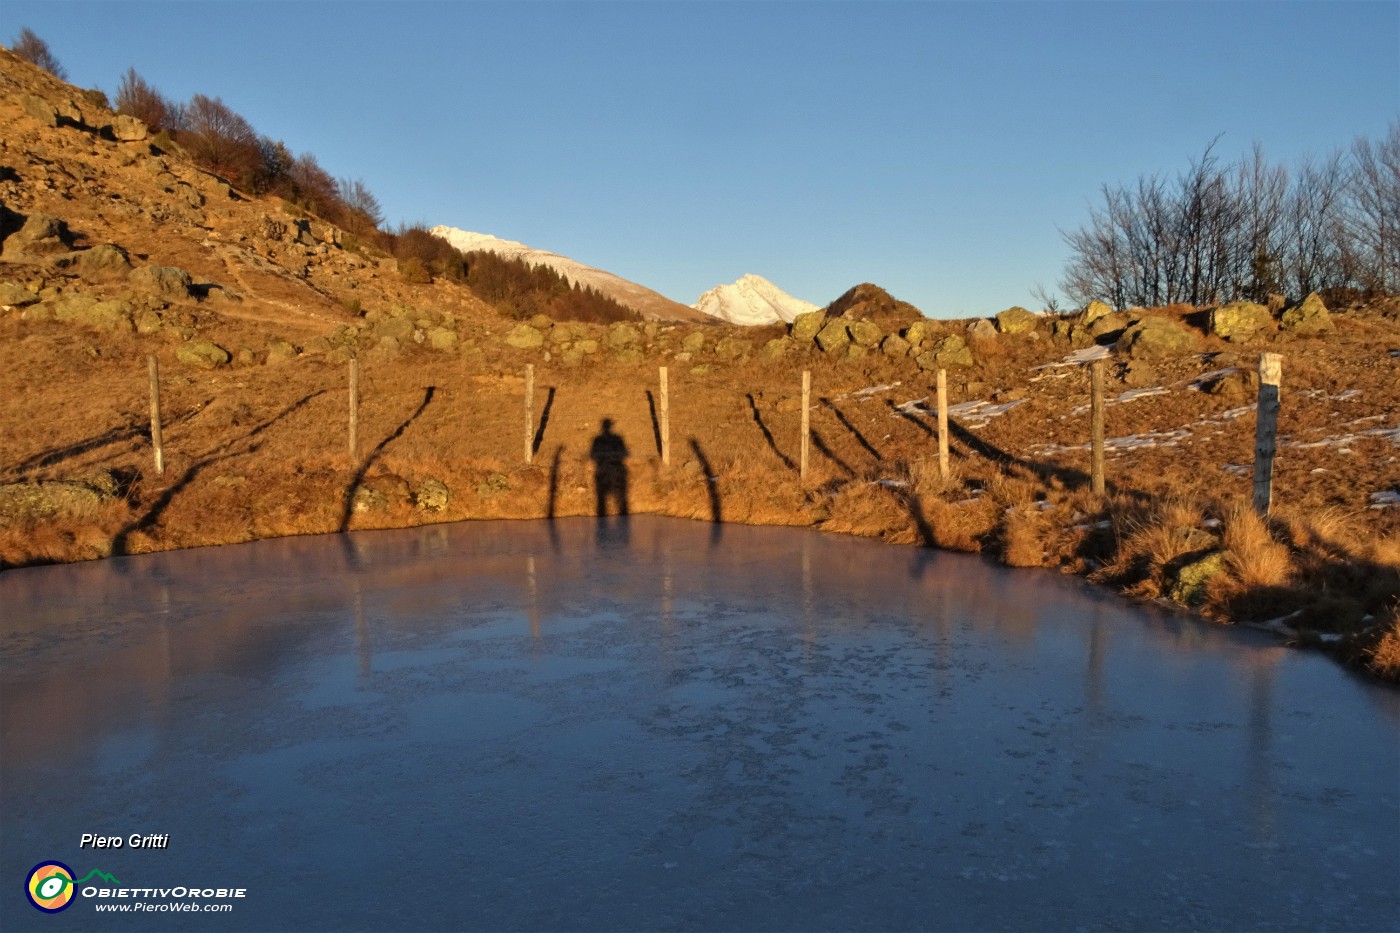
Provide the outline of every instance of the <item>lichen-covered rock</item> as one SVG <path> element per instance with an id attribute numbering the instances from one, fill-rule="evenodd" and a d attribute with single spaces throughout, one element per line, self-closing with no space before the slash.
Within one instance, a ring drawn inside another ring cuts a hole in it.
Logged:
<path id="1" fill-rule="evenodd" d="M 402 348 L 402 342 L 393 336 L 383 336 L 370 348 L 365 353 L 366 359 L 371 361 L 382 362 L 393 360 L 400 355 Z"/>
<path id="2" fill-rule="evenodd" d="M 429 344 L 434 350 L 443 351 L 452 351 L 456 346 L 459 337 L 454 330 L 443 327 L 432 327 L 426 333 Z"/>
<path id="3" fill-rule="evenodd" d="M 112 497 L 84 483 L 66 481 L 35 482 L 0 485 L 0 527 L 12 527 L 61 515 L 80 515 L 96 508 Z"/>
<path id="4" fill-rule="evenodd" d="M 486 500 L 492 498 L 510 488 L 509 478 L 500 473 L 492 473 L 486 477 L 477 485 L 476 492 L 479 499 Z"/>
<path id="5" fill-rule="evenodd" d="M 978 319 L 970 324 L 967 329 L 968 334 L 975 339 L 984 340 L 990 340 L 994 339 L 999 335 L 995 324 L 990 319 Z"/>
<path id="6" fill-rule="evenodd" d="M 975 365 L 975 360 L 972 353 L 961 336 L 955 334 L 946 336 L 939 343 L 934 351 L 936 365 L 943 368 L 968 367 Z"/>
<path id="7" fill-rule="evenodd" d="M 1311 293 L 1301 302 L 1283 312 L 1281 322 L 1283 329 L 1295 335 L 1317 335 L 1332 332 L 1335 328 L 1329 311 L 1316 293 Z"/>
<path id="8" fill-rule="evenodd" d="M 1214 309 L 1210 313 L 1209 325 L 1211 333 L 1218 337 L 1235 342 L 1247 340 L 1272 327 L 1273 319 L 1268 309 L 1263 305 L 1246 301 L 1230 302 Z"/>
<path id="9" fill-rule="evenodd" d="M 696 331 L 688 334 L 682 339 L 681 344 L 682 351 L 690 354 L 694 356 L 699 354 L 703 351 L 705 343 L 705 336 L 702 332 Z"/>
<path id="10" fill-rule="evenodd" d="M 613 350 L 613 355 L 615 360 L 620 363 L 629 364 L 638 364 L 645 361 L 645 355 L 639 347 L 635 346 L 623 346 Z"/>
<path id="11" fill-rule="evenodd" d="M 140 120 L 132 116 L 124 114 L 119 114 L 115 117 L 112 127 L 112 133 L 118 141 L 127 142 L 136 142 L 146 139 L 148 135 L 148 127 Z"/>
<path id="12" fill-rule="evenodd" d="M 615 350 L 634 346 L 642 342 L 642 334 L 636 327 L 626 323 L 618 323 L 609 328 L 606 338 L 608 347 Z"/>
<path id="13" fill-rule="evenodd" d="M 1206 600 L 1210 581 L 1226 570 L 1227 562 L 1226 555 L 1223 551 L 1215 550 L 1185 564 L 1176 570 L 1168 595 L 1173 601 L 1186 606 L 1199 606 Z"/>
<path id="14" fill-rule="evenodd" d="M 79 324 L 113 332 L 128 333 L 133 329 L 131 302 L 122 299 L 102 301 L 88 295 L 80 294 L 67 297 L 57 302 L 53 308 L 53 319 L 63 322 Z"/>
<path id="15" fill-rule="evenodd" d="M 506 336 L 505 343 L 513 348 L 527 350 L 540 348 L 544 343 L 544 336 L 539 330 L 528 324 L 523 323 L 518 325 Z"/>
<path id="16" fill-rule="evenodd" d="M 410 494 L 409 485 L 403 478 L 393 474 L 380 474 L 363 479 L 357 486 L 352 497 L 352 510 L 356 512 L 377 511 L 408 503 Z"/>
<path id="17" fill-rule="evenodd" d="M 790 335 L 798 346 L 804 346 L 815 340 L 818 334 L 823 328 L 825 321 L 825 311 L 814 311 L 797 315 L 793 320 Z"/>
<path id="18" fill-rule="evenodd" d="M 893 334 L 886 337 L 881 344 L 881 349 L 884 354 L 892 358 L 901 358 L 907 356 L 912 348 L 909 341 L 899 335 Z"/>
<path id="19" fill-rule="evenodd" d="M 856 321 L 849 324 L 847 328 L 853 343 L 857 346 L 868 349 L 872 349 L 878 346 L 884 335 L 880 326 L 874 322 L 866 321 Z"/>
<path id="20" fill-rule="evenodd" d="M 178 301 L 188 298 L 191 281 L 188 272 L 181 268 L 150 265 L 132 270 L 128 278 L 131 285 L 141 293 L 166 301 Z"/>
<path id="21" fill-rule="evenodd" d="M 440 512 L 446 509 L 450 501 L 450 491 L 444 483 L 434 478 L 428 478 L 422 482 L 414 494 L 414 502 L 417 508 L 423 511 Z"/>
<path id="22" fill-rule="evenodd" d="M 1040 320 L 1039 316 L 1022 307 L 1016 306 L 996 314 L 996 327 L 999 332 L 1006 334 L 1018 334 L 1035 330 Z"/>
<path id="23" fill-rule="evenodd" d="M 392 338 L 402 343 L 414 339 L 415 327 L 413 321 L 405 317 L 390 317 L 376 323 L 373 328 L 372 336 L 376 341 L 385 338 Z"/>
<path id="24" fill-rule="evenodd" d="M 814 339 L 819 348 L 826 353 L 831 353 L 842 351 L 850 344 L 851 340 L 848 328 L 845 322 L 836 318 L 826 323 L 816 334 Z"/>
<path id="25" fill-rule="evenodd" d="M 176 353 L 177 359 L 184 365 L 194 368 L 209 370 L 219 368 L 228 364 L 231 358 L 227 350 L 206 339 L 193 339 L 178 347 Z"/>
<path id="26" fill-rule="evenodd" d="M 53 215 L 41 212 L 34 212 L 29 215 L 21 227 L 4 239 L 0 259 L 13 262 L 32 262 L 42 257 L 69 252 L 73 239 L 65 221 Z"/>
<path id="27" fill-rule="evenodd" d="M 273 337 L 268 340 L 268 345 L 266 362 L 269 366 L 289 361 L 296 358 L 297 354 L 296 347 L 287 340 L 277 337 Z"/>
<path id="28" fill-rule="evenodd" d="M 919 320 L 908 325 L 904 332 L 904 339 L 910 344 L 911 348 L 919 348 L 924 342 L 938 335 L 942 329 L 941 325 L 931 320 Z"/>
<path id="29" fill-rule="evenodd" d="M 1102 301 L 1094 300 L 1087 305 L 1080 314 L 1078 323 L 1086 328 L 1101 319 L 1114 313 L 1113 309 Z"/>
<path id="30" fill-rule="evenodd" d="M 783 357 L 793 348 L 794 344 L 790 337 L 781 337 L 771 339 L 765 343 L 762 353 L 766 359 L 778 359 Z"/>
<path id="31" fill-rule="evenodd" d="M 1117 342 L 1116 347 L 1117 351 L 1134 359 L 1158 360 L 1183 356 L 1198 351 L 1200 342 L 1197 334 L 1178 322 L 1164 317 L 1150 316 L 1142 319 L 1127 329 Z"/>
<path id="32" fill-rule="evenodd" d="M 728 363 L 746 358 L 752 350 L 752 344 L 750 340 L 732 335 L 727 335 L 718 340 L 714 350 L 716 357 Z"/>
<path id="33" fill-rule="evenodd" d="M 80 275 L 89 280 L 103 279 L 127 274 L 131 268 L 129 259 L 124 250 L 113 244 L 100 244 L 76 254 L 74 264 Z"/>
<path id="34" fill-rule="evenodd" d="M 38 296 L 21 286 L 6 282 L 0 282 L 0 307 L 7 307 L 12 308 L 25 307 L 39 301 Z"/>

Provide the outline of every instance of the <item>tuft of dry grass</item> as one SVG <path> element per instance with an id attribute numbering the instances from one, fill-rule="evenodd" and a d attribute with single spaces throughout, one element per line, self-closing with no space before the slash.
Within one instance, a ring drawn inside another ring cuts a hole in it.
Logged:
<path id="1" fill-rule="evenodd" d="M 1249 505 L 1240 503 L 1230 509 L 1226 516 L 1223 537 L 1228 563 L 1233 576 L 1242 588 L 1278 587 L 1287 583 L 1294 574 L 1294 562 L 1288 548 L 1275 540 L 1267 524 Z"/>
<path id="2" fill-rule="evenodd" d="M 1389 621 L 1384 624 L 1381 636 L 1373 648 L 1366 665 L 1381 678 L 1400 683 L 1400 603 L 1391 609 Z"/>

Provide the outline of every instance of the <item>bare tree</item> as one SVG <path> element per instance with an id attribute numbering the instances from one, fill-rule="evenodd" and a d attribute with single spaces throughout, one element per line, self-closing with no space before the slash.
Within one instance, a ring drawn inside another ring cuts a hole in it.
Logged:
<path id="1" fill-rule="evenodd" d="M 46 42 L 25 26 L 11 44 L 11 51 L 18 57 L 47 71 L 60 80 L 68 80 L 66 70 L 52 53 Z"/>
<path id="2" fill-rule="evenodd" d="M 1341 150 L 1337 150 L 1322 159 L 1306 158 L 1299 170 L 1284 212 L 1284 266 L 1291 285 L 1299 297 L 1311 292 L 1347 285 L 1344 201 L 1346 178 Z"/>
<path id="3" fill-rule="evenodd" d="M 1352 170 L 1348 183 L 1348 231 L 1352 240 L 1357 279 L 1363 287 L 1391 294 L 1400 293 L 1400 121 L 1392 123 L 1386 136 L 1375 142 L 1363 137 L 1356 140 L 1351 148 Z"/>
<path id="4" fill-rule="evenodd" d="M 354 234 L 363 234 L 380 227 L 384 222 L 384 214 L 381 205 L 361 179 L 338 179 L 337 189 L 345 210 L 344 227 Z"/>
<path id="5" fill-rule="evenodd" d="M 132 68 L 128 68 L 119 83 L 116 93 L 116 106 L 119 113 L 130 115 L 140 120 L 154 131 L 174 129 L 177 123 L 174 106 Z"/>
<path id="6" fill-rule="evenodd" d="M 258 136 L 249 122 L 230 108 L 218 97 L 210 98 L 196 93 L 184 109 L 181 140 L 195 160 L 208 170 L 228 178 L 243 187 L 252 187 L 262 167 L 262 157 Z"/>

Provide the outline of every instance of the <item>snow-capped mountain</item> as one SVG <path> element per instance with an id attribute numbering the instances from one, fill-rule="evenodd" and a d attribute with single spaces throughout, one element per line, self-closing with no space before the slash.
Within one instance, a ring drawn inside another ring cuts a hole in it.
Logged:
<path id="1" fill-rule="evenodd" d="M 536 249 L 521 243 L 439 224 L 429 231 L 463 252 L 484 251 L 522 260 L 531 264 L 546 266 L 565 276 L 570 282 L 591 288 L 631 308 L 649 320 L 701 321 L 706 319 L 693 309 L 671 300 L 651 289 L 613 274 L 548 251 Z"/>
<path id="2" fill-rule="evenodd" d="M 817 306 L 789 295 L 763 277 L 746 273 L 734 283 L 721 285 L 704 293 L 692 307 L 710 316 L 733 324 L 749 326 L 792 321 L 797 315 L 819 310 Z"/>

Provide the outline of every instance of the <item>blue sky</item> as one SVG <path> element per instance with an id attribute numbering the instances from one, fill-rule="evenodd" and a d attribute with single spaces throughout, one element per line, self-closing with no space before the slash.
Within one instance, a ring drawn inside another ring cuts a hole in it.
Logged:
<path id="1" fill-rule="evenodd" d="M 0 42 L 28 26 L 47 41 L 76 84 L 112 91 L 129 65 L 169 97 L 220 96 L 264 134 L 311 153 L 335 176 L 363 178 L 392 221 L 442 223 L 522 241 L 633 278 L 685 303 L 747 271 L 763 275 L 798 297 L 824 305 L 858 282 L 873 281 L 933 316 L 994 312 L 1015 304 L 1032 305 L 1031 286 L 1056 284 L 1067 255 L 1058 230 L 1080 226 L 1101 185 L 1180 169 L 1220 133 L 1219 153 L 1233 159 L 1258 140 L 1273 160 L 1286 163 L 1381 133 L 1400 116 L 1400 3 L 1057 3 L 830 3 L 82 2 L 6 0 L 0 7 Z"/>

